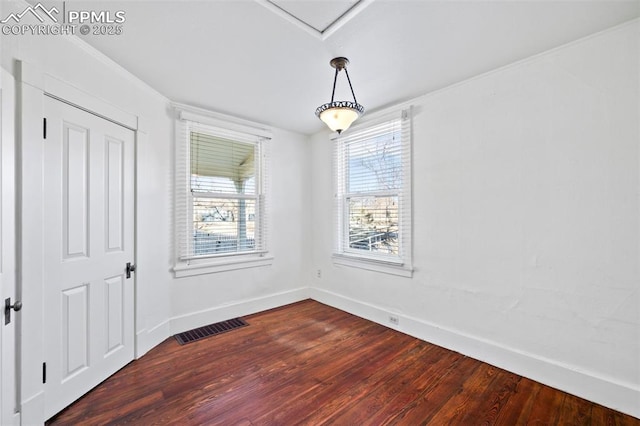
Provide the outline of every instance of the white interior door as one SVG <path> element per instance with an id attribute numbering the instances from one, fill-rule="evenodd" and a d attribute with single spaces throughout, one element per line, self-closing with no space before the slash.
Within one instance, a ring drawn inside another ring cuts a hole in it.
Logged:
<path id="1" fill-rule="evenodd" d="M 126 277 L 126 262 L 134 262 L 134 133 L 130 130 L 75 107 L 45 96 L 44 110 L 47 121 L 47 134 L 44 143 L 44 280 L 44 323 L 46 354 L 45 417 L 51 417 L 132 360 L 134 355 L 134 279 Z"/>

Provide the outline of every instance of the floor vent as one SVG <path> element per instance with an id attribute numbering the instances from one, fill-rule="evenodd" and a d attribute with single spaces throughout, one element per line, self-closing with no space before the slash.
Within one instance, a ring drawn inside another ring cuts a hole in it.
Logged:
<path id="1" fill-rule="evenodd" d="M 240 318 L 236 318 L 208 325 L 181 333 L 177 334 L 174 336 L 180 345 L 182 345 L 200 340 L 211 336 L 216 335 L 239 328 L 250 325 Z"/>

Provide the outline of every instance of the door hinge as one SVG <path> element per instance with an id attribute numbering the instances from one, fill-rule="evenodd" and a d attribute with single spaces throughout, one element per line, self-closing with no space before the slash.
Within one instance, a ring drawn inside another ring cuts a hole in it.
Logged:
<path id="1" fill-rule="evenodd" d="M 43 362 L 42 367 L 42 378 L 43 384 L 46 384 L 46 362 Z"/>
<path id="2" fill-rule="evenodd" d="M 43 138 L 46 139 L 47 137 L 47 119 L 45 118 L 43 118 Z"/>

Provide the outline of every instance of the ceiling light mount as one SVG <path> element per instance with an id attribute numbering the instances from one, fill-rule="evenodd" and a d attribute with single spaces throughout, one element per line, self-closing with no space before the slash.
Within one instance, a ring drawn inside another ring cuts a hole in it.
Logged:
<path id="1" fill-rule="evenodd" d="M 347 65 L 349 65 L 349 61 L 348 58 L 344 57 L 336 57 L 331 60 L 330 63 L 331 66 L 339 71 L 346 69 Z"/>
<path id="2" fill-rule="evenodd" d="M 347 69 L 349 61 L 346 57 L 336 57 L 331 60 L 330 64 L 335 70 L 331 102 L 323 104 L 316 109 L 315 113 L 330 129 L 339 133 L 349 128 L 352 123 L 360 116 L 364 113 L 365 109 L 362 105 L 358 104 L 352 86 Z M 334 101 L 336 84 L 338 75 L 344 69 L 353 98 L 353 102 L 349 101 Z"/>

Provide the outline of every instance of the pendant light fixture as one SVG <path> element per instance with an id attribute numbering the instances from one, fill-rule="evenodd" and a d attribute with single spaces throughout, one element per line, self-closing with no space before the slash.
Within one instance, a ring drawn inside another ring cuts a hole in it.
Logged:
<path id="1" fill-rule="evenodd" d="M 330 61 L 330 65 L 335 68 L 335 72 L 331 102 L 323 104 L 316 109 L 315 114 L 321 120 L 333 131 L 340 133 L 348 128 L 359 116 L 363 114 L 365 110 L 363 106 L 357 103 L 347 70 L 347 66 L 350 60 L 344 57 L 336 57 Z M 343 70 L 345 72 L 353 98 L 353 102 L 349 101 L 334 101 L 336 83 L 339 72 Z"/>

